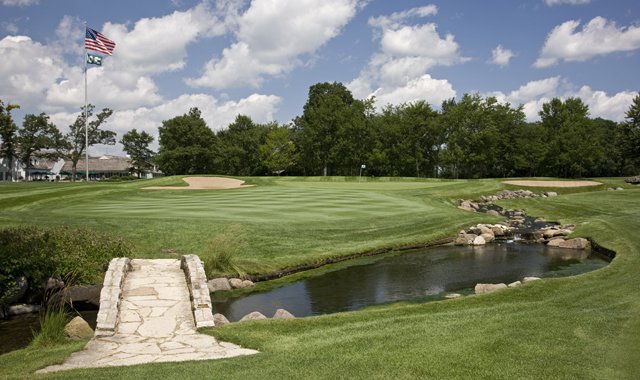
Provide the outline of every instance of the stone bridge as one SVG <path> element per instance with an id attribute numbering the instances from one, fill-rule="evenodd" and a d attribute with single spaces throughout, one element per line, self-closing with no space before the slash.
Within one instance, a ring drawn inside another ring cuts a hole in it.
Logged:
<path id="1" fill-rule="evenodd" d="M 94 338 L 89 341 L 83 350 L 73 354 L 61 364 L 44 368 L 38 372 L 50 372 L 69 369 L 130 365 L 146 363 L 217 359 L 258 353 L 257 351 L 242 348 L 236 345 L 218 341 L 211 336 L 197 333 L 197 329 L 214 326 L 210 297 L 203 266 L 197 255 L 186 255 L 179 259 L 139 259 L 117 258 L 112 260 L 106 272 L 100 299 L 100 306 Z"/>

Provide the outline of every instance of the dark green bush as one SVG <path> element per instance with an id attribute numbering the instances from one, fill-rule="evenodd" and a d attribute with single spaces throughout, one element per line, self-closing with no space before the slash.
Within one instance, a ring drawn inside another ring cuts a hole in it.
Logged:
<path id="1" fill-rule="evenodd" d="M 108 178 L 103 180 L 103 181 L 108 182 L 120 182 L 127 181 L 136 180 L 140 179 L 136 176 L 115 176 Z"/>
<path id="2" fill-rule="evenodd" d="M 30 227 L 0 228 L 0 304 L 6 299 L 14 283 L 17 276 L 23 276 L 27 278 L 31 291 L 39 288 L 44 280 L 49 277 L 66 278 L 72 277 L 77 284 L 87 284 L 100 283 L 110 260 L 115 257 L 131 256 L 131 245 L 119 238 L 97 232 L 89 229 L 62 227 L 48 228 Z"/>

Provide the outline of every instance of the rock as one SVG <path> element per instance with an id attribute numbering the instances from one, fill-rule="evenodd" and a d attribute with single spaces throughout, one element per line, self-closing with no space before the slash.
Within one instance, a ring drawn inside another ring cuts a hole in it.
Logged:
<path id="1" fill-rule="evenodd" d="M 219 313 L 217 313 L 213 315 L 214 323 L 215 326 L 219 326 L 223 325 L 228 324 L 230 323 L 228 319 L 223 315 Z"/>
<path id="2" fill-rule="evenodd" d="M 277 309 L 274 315 L 273 314 L 273 319 L 293 319 L 296 317 L 285 309 Z"/>
<path id="3" fill-rule="evenodd" d="M 486 243 L 485 239 L 481 236 L 476 236 L 473 241 L 472 244 L 472 245 L 477 246 L 482 246 L 486 244 Z"/>
<path id="4" fill-rule="evenodd" d="M 531 276 L 532 277 L 525 277 L 522 282 L 522 283 L 526 284 L 527 283 L 539 280 L 541 279 L 539 277 L 535 277 Z"/>
<path id="5" fill-rule="evenodd" d="M 618 191 L 625 190 L 621 187 L 614 188 L 616 189 L 614 190 Z"/>
<path id="6" fill-rule="evenodd" d="M 7 314 L 10 315 L 17 315 L 28 314 L 38 312 L 41 310 L 41 306 L 39 305 L 24 304 L 20 304 L 18 305 L 13 305 L 8 308 L 8 310 Z"/>
<path id="7" fill-rule="evenodd" d="M 209 290 L 212 293 L 218 291 L 227 291 L 232 290 L 231 286 L 228 279 L 226 278 L 217 278 L 215 279 L 209 280 L 207 283 Z"/>
<path id="8" fill-rule="evenodd" d="M 536 218 L 534 221 L 534 223 L 543 223 L 547 221 L 543 218 L 539 217 L 540 218 Z"/>
<path id="9" fill-rule="evenodd" d="M 625 182 L 631 184 L 635 185 L 640 184 L 640 176 L 633 176 L 635 177 L 630 177 L 625 180 Z"/>
<path id="10" fill-rule="evenodd" d="M 505 229 L 502 228 L 498 226 L 494 226 L 491 228 L 493 233 L 495 237 L 502 236 L 506 235 L 505 234 Z"/>
<path id="11" fill-rule="evenodd" d="M 264 320 L 268 318 L 261 313 L 256 311 L 246 315 L 242 318 L 241 318 L 239 322 L 247 321 Z"/>
<path id="12" fill-rule="evenodd" d="M 558 194 L 555 192 L 545 192 L 544 195 L 546 195 L 548 197 L 556 197 Z"/>
<path id="13" fill-rule="evenodd" d="M 452 293 L 445 295 L 445 299 L 452 299 L 459 298 L 463 297 L 463 295 L 458 293 Z"/>
<path id="14" fill-rule="evenodd" d="M 492 231 L 491 233 L 484 233 L 479 237 L 482 237 L 485 241 L 487 243 L 491 242 L 495 240 L 495 236 Z"/>
<path id="15" fill-rule="evenodd" d="M 250 280 L 243 280 L 242 283 L 242 288 L 251 287 L 255 286 L 254 282 L 253 282 Z"/>
<path id="16" fill-rule="evenodd" d="M 500 213 L 498 211 L 494 210 L 489 210 L 485 213 L 488 215 L 495 216 L 500 216 Z"/>
<path id="17" fill-rule="evenodd" d="M 43 288 L 46 292 L 51 290 L 64 288 L 65 284 L 63 280 L 56 278 L 52 277 L 48 277 L 43 283 Z"/>
<path id="18" fill-rule="evenodd" d="M 93 329 L 89 325 L 82 317 L 76 316 L 65 326 L 64 331 L 65 336 L 73 340 L 80 340 L 89 339 L 93 337 L 94 333 Z"/>
<path id="19" fill-rule="evenodd" d="M 511 288 L 520 286 L 522 283 L 520 281 L 516 281 L 514 282 L 512 282 L 506 286 Z"/>
<path id="20" fill-rule="evenodd" d="M 467 233 L 460 235 L 454 240 L 454 245 L 468 245 L 472 244 L 477 235 L 473 234 L 465 234 Z"/>
<path id="21" fill-rule="evenodd" d="M 476 210 L 469 206 L 461 206 L 463 205 L 457 207 L 460 209 L 461 209 L 465 211 L 472 212 L 476 212 Z"/>
<path id="22" fill-rule="evenodd" d="M 550 229 L 543 230 L 543 236 L 548 239 L 555 237 L 566 236 L 567 236 L 572 233 L 572 231 L 563 229 L 554 228 L 550 228 Z"/>
<path id="23" fill-rule="evenodd" d="M 233 289 L 239 289 L 244 288 L 243 284 L 243 280 L 236 278 L 232 278 L 228 280 L 230 284 Z"/>
<path id="24" fill-rule="evenodd" d="M 565 240 L 561 239 L 553 239 L 546 244 L 551 247 L 563 248 L 570 249 L 586 249 L 589 244 L 588 240 L 583 238 L 576 238 L 572 239 Z"/>
<path id="25" fill-rule="evenodd" d="M 102 287 L 102 283 L 98 285 L 94 285 L 76 286 L 71 287 L 68 292 L 68 296 L 72 302 L 83 302 L 98 306 L 100 305 L 100 295 Z"/>
<path id="26" fill-rule="evenodd" d="M 489 284 L 478 283 L 475 287 L 475 294 L 481 294 L 490 292 L 501 289 L 507 288 L 507 285 L 503 283 L 495 284 Z"/>

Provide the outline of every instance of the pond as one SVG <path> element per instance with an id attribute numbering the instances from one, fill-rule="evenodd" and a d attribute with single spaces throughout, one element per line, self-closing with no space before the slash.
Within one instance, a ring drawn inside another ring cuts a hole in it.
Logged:
<path id="1" fill-rule="evenodd" d="M 40 325 L 40 313 L 33 313 L 31 314 L 24 314 L 11 317 L 0 321 L 0 354 L 26 347 L 33 339 L 35 332 L 39 331 Z M 97 310 L 88 310 L 78 312 L 89 324 L 95 330 L 97 315 Z"/>
<path id="2" fill-rule="evenodd" d="M 237 321 L 250 312 L 258 311 L 270 318 L 279 307 L 285 309 L 298 317 L 309 316 L 355 310 L 368 306 L 403 300 L 423 301 L 441 299 L 448 292 L 472 293 L 476 283 L 510 283 L 528 276 L 543 277 L 563 277 L 587 272 L 606 266 L 608 262 L 597 254 L 586 251 L 553 248 L 540 244 L 500 243 L 477 247 L 441 246 L 414 251 L 353 260 L 349 264 L 342 263 L 316 272 L 321 273 L 266 292 L 245 294 L 233 297 L 212 296 L 214 312 L 223 314 L 231 321 Z"/>

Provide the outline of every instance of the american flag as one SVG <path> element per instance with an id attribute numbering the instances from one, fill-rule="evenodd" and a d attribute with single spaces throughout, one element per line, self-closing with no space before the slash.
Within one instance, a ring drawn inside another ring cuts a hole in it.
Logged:
<path id="1" fill-rule="evenodd" d="M 112 55 L 115 47 L 115 42 L 107 38 L 102 34 L 90 28 L 86 28 L 85 45 L 85 49 L 90 50 L 96 51 L 108 55 Z"/>

